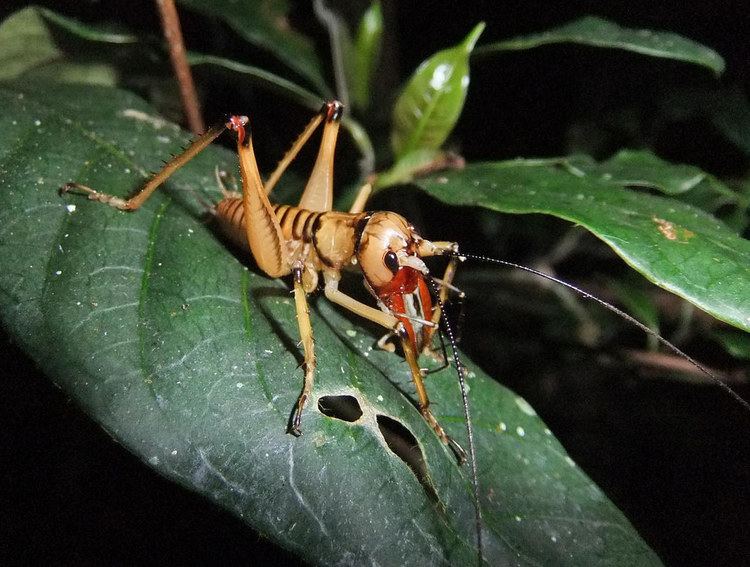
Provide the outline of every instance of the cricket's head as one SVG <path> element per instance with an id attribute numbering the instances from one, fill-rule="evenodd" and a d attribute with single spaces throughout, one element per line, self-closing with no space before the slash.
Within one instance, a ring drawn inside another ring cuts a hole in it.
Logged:
<path id="1" fill-rule="evenodd" d="M 420 244 L 424 241 L 410 224 L 400 215 L 390 212 L 377 212 L 372 214 L 363 229 L 357 250 L 357 259 L 367 283 L 382 304 L 402 322 L 410 340 L 416 349 L 420 349 L 426 337 L 422 329 L 432 316 L 432 302 L 425 278 L 430 272 L 419 255 Z"/>
<path id="2" fill-rule="evenodd" d="M 390 295 L 414 293 L 420 279 L 430 272 L 418 254 L 419 244 L 422 239 L 411 225 L 400 215 L 390 212 L 377 212 L 372 214 L 362 230 L 357 251 L 357 259 L 366 280 L 378 297 L 385 302 Z"/>

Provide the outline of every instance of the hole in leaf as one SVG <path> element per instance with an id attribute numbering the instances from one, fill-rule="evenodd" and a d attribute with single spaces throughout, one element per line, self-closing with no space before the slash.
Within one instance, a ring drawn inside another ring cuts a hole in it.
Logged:
<path id="1" fill-rule="evenodd" d="M 438 502 L 438 496 L 431 482 L 428 472 L 424 456 L 413 434 L 400 422 L 390 417 L 383 415 L 377 415 L 377 422 L 381 432 L 388 446 L 398 457 L 404 461 L 415 475 L 430 499 Z"/>
<path id="2" fill-rule="evenodd" d="M 348 395 L 341 395 L 339 396 L 321 396 L 318 400 L 318 408 L 324 415 L 349 422 L 354 422 L 358 420 L 362 417 L 363 413 L 358 401 L 355 397 Z"/>

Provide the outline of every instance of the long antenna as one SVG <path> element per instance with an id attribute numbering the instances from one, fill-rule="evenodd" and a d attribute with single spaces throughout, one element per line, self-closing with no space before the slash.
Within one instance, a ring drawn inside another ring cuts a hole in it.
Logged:
<path id="1" fill-rule="evenodd" d="M 437 283 L 430 278 L 429 282 L 436 295 L 436 300 L 441 311 L 442 329 L 449 341 L 458 377 L 464 412 L 468 443 L 475 514 L 475 524 L 478 559 L 478 564 L 483 564 L 482 517 L 479 495 L 479 487 L 476 454 L 471 416 L 464 372 L 465 368 L 460 361 L 456 338 L 446 312 L 445 307 L 439 296 L 440 291 Z"/>
<path id="2" fill-rule="evenodd" d="M 685 353 L 672 343 L 630 315 L 611 304 L 565 281 L 530 267 L 508 261 L 480 255 L 462 253 L 452 254 L 460 259 L 472 259 L 519 269 L 564 286 L 583 297 L 594 301 L 622 318 L 631 324 L 653 337 L 676 354 L 682 357 L 707 376 L 749 412 L 750 412 L 750 403 L 739 395 L 734 390 L 707 368 Z"/>

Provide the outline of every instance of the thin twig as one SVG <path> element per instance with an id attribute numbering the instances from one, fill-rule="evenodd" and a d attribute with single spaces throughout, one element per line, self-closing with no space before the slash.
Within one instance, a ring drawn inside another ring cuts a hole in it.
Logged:
<path id="1" fill-rule="evenodd" d="M 328 31 L 334 70 L 334 77 L 336 84 L 336 97 L 342 102 L 345 107 L 349 107 L 349 92 L 345 70 L 343 36 L 346 32 L 345 25 L 340 16 L 331 9 L 327 7 L 324 0 L 315 0 L 313 4 L 315 14 L 319 21 L 325 25 Z"/>
<path id="2" fill-rule="evenodd" d="M 191 131 L 196 135 L 202 134 L 205 128 L 195 87 L 187 58 L 177 11 L 173 0 L 155 0 L 160 13 L 164 35 L 169 47 L 170 57 L 174 71 L 178 81 L 183 108 Z"/>

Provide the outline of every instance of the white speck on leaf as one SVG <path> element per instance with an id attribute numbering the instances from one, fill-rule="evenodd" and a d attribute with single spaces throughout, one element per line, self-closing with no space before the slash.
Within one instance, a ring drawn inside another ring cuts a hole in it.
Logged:
<path id="1" fill-rule="evenodd" d="M 436 67 L 429 81 L 430 87 L 436 90 L 442 90 L 446 82 L 450 79 L 453 69 L 452 65 L 446 64 L 441 64 Z"/>
<path id="2" fill-rule="evenodd" d="M 535 416 L 536 412 L 528 402 L 522 398 L 516 396 L 515 401 L 516 405 L 526 414 L 530 416 Z"/>

